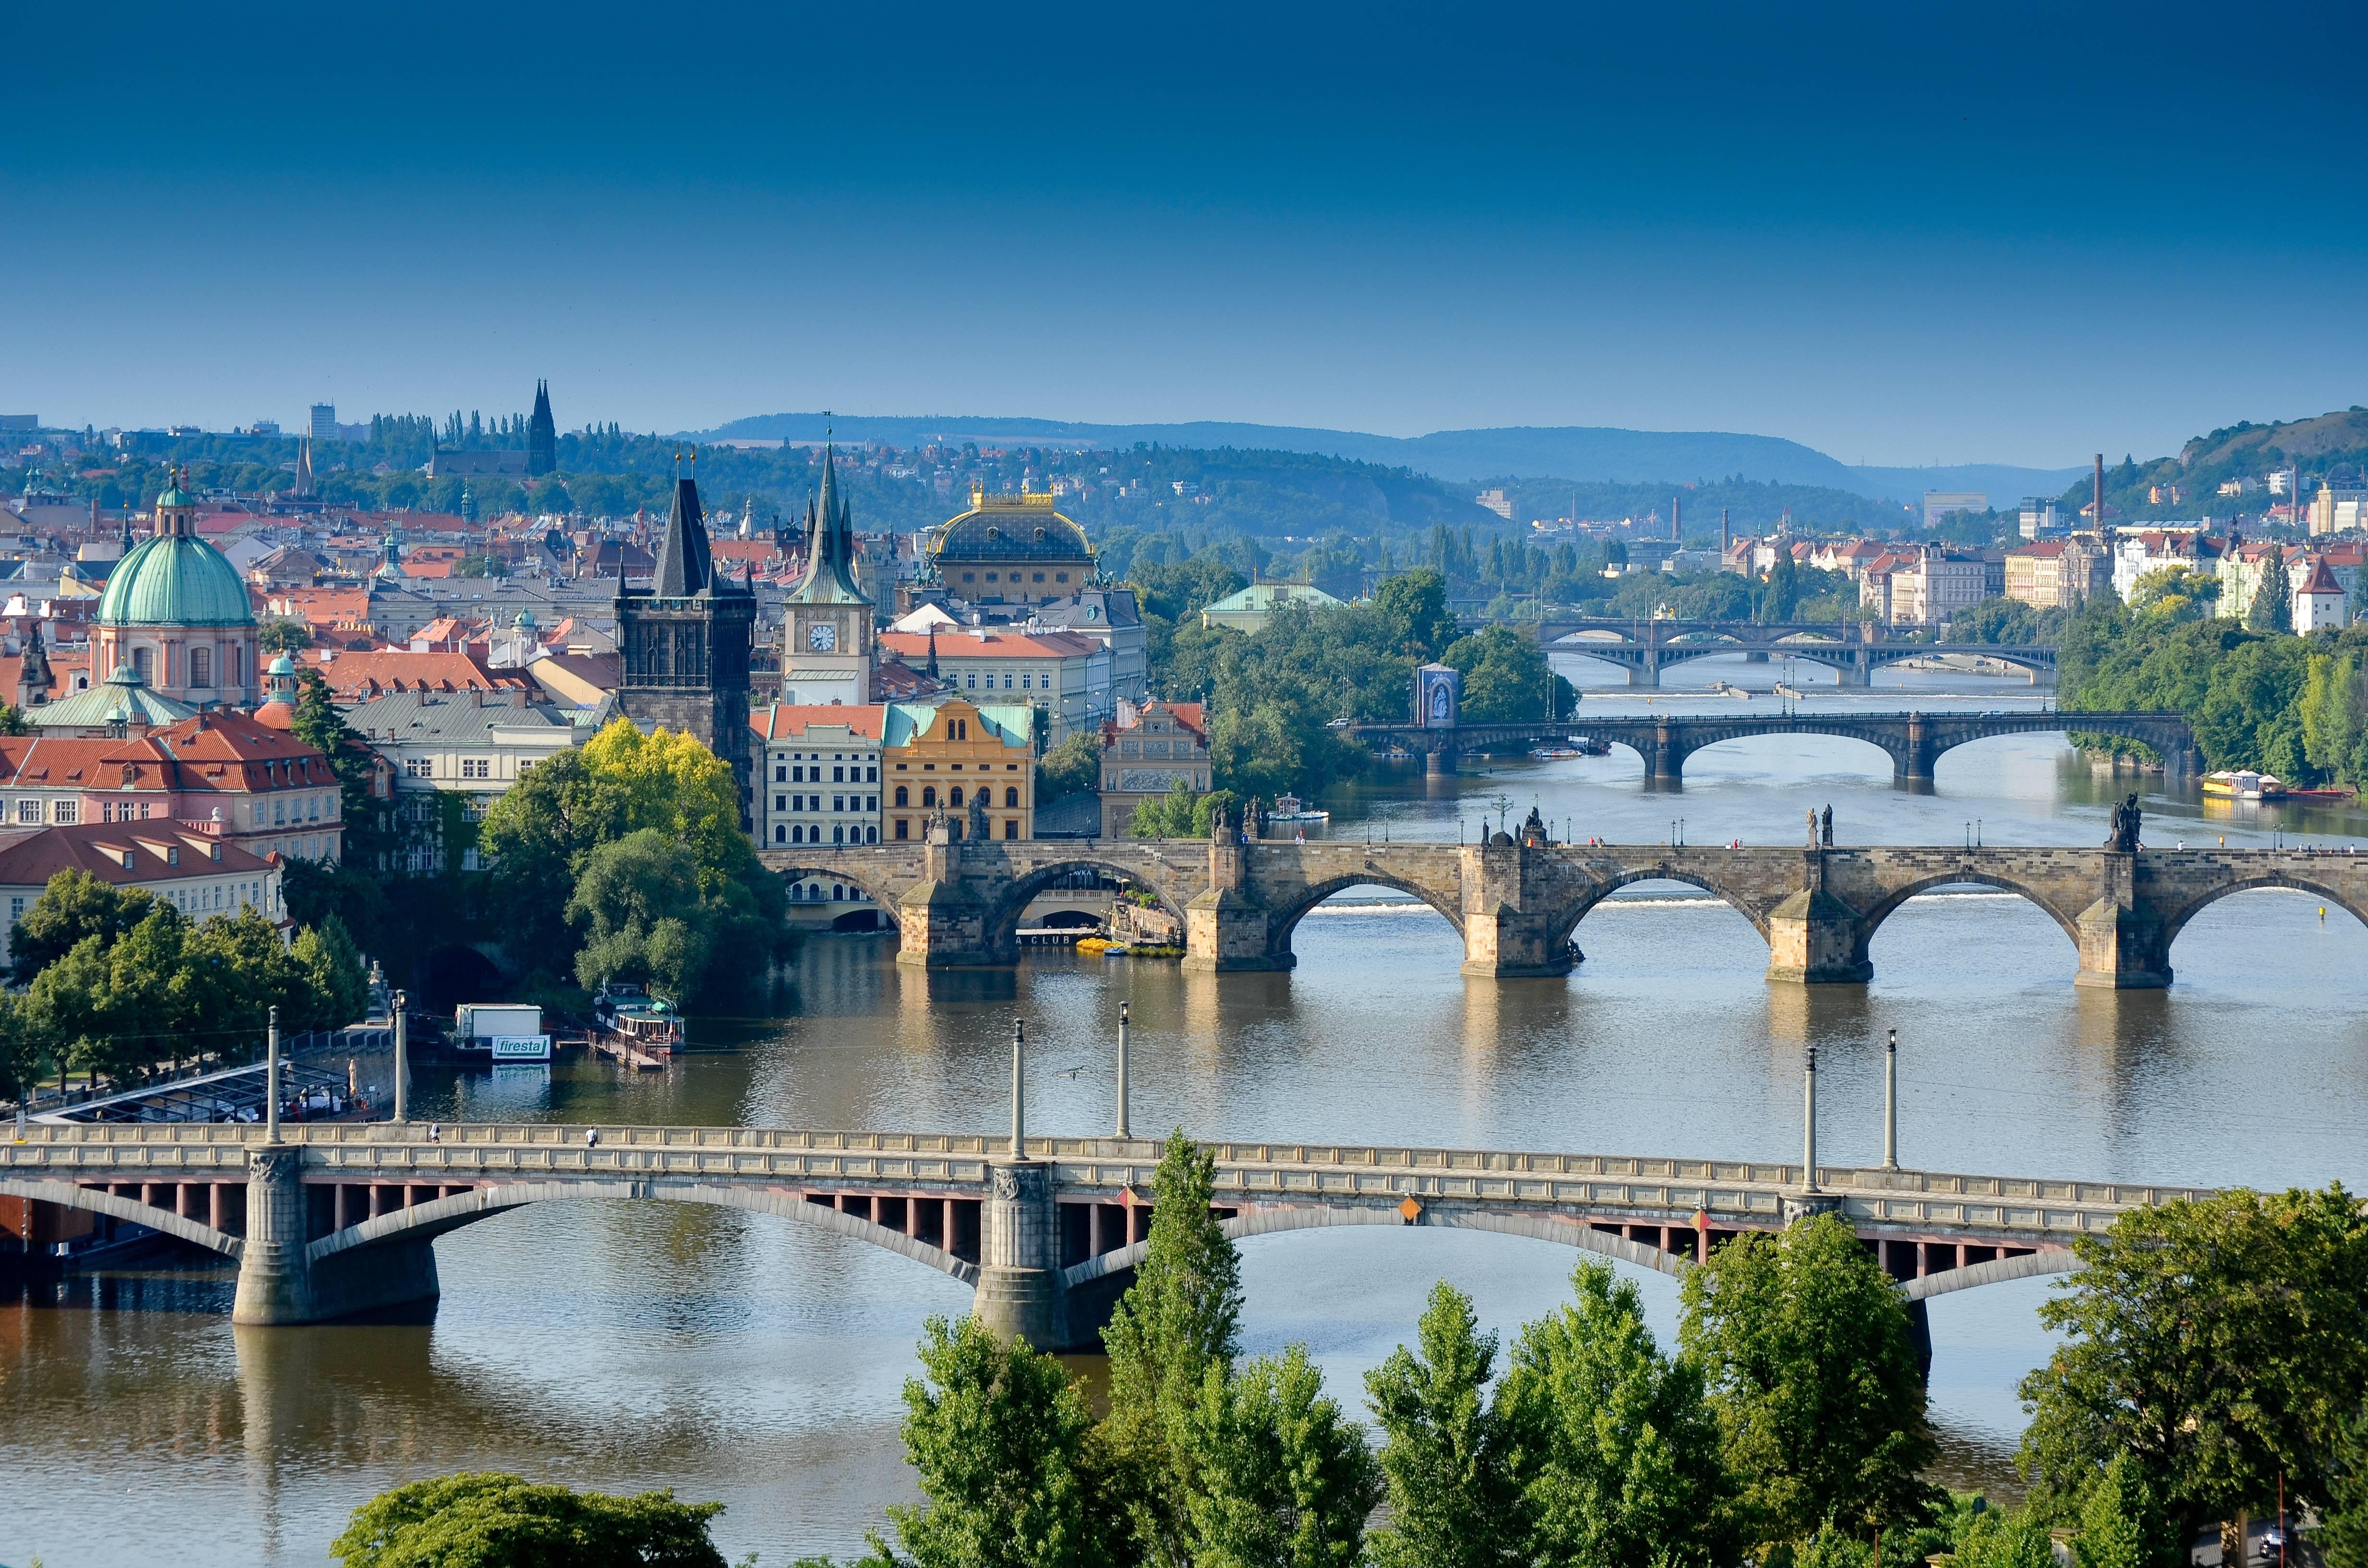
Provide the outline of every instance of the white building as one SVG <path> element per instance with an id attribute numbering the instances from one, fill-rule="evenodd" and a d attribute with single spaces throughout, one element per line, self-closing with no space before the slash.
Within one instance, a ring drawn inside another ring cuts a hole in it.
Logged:
<path id="1" fill-rule="evenodd" d="M 2308 532 L 2314 536 L 2357 530 L 2368 525 L 2368 489 L 2337 489 L 2323 483 L 2310 501 Z"/>
<path id="2" fill-rule="evenodd" d="M 937 675 L 951 691 L 981 704 L 1029 703 L 1042 712 L 1037 732 L 1055 745 L 1080 729 L 1094 729 L 1114 716 L 1117 695 L 1113 676 L 1113 649 L 1091 637 L 1065 631 L 1019 631 L 1002 627 L 977 626 L 932 636 L 893 632 L 881 634 L 880 644 L 916 670 Z"/>
<path id="3" fill-rule="evenodd" d="M 2326 557 L 2322 556 L 2313 560 L 2309 575 L 2293 597 L 2293 623 L 2295 633 L 2304 634 L 2324 628 L 2340 629 L 2346 622 L 2347 592 L 2337 579 Z"/>
<path id="4" fill-rule="evenodd" d="M 1955 513 L 1986 513 L 1988 509 L 1988 498 L 1985 493 L 1955 493 L 1927 491 L 1923 500 L 1924 520 L 1927 529 L 1937 528 L 1948 515 Z"/>
<path id="5" fill-rule="evenodd" d="M 881 817 L 880 767 L 885 704 L 776 704 L 753 710 L 750 721 L 761 760 L 752 824 L 759 844 L 768 847 L 810 844 L 836 846 L 879 843 Z"/>

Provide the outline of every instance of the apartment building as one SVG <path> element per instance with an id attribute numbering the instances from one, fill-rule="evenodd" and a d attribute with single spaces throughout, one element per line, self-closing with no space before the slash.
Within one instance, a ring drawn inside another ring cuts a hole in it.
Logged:
<path id="1" fill-rule="evenodd" d="M 882 741 L 889 704 L 771 704 L 753 710 L 749 719 L 758 759 L 749 817 L 758 843 L 765 846 L 875 844 L 881 840 Z"/>

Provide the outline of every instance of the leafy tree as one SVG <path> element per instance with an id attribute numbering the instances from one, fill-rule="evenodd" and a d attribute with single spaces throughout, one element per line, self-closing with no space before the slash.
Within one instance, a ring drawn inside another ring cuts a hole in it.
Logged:
<path id="1" fill-rule="evenodd" d="M 2054 1568 L 2055 1559 L 2044 1516 L 2036 1507 L 2013 1511 L 1988 1509 L 1975 1516 L 1955 1544 L 1955 1568 Z"/>
<path id="2" fill-rule="evenodd" d="M 2292 629 L 2291 586 L 2285 568 L 2283 547 L 2272 544 L 2267 550 L 2260 563 L 2260 575 L 2246 614 L 2245 624 L 2248 630 L 2270 633 L 2284 633 Z"/>
<path id="3" fill-rule="evenodd" d="M 1221 809 L 1236 816 L 1242 801 L 1231 790 L 1218 790 L 1196 796 L 1179 780 L 1164 796 L 1139 802 L 1129 830 L 1132 836 L 1139 838 L 1208 838 L 1213 832 L 1216 812 Z"/>
<path id="4" fill-rule="evenodd" d="M 1279 1358 L 1261 1358 L 1232 1376 L 1221 1361 L 1211 1360 L 1186 1429 L 1200 1483 L 1190 1494 L 1193 1568 L 1354 1568 L 1361 1560 L 1366 1517 L 1385 1494 L 1381 1471 L 1357 1426 L 1322 1390 L 1322 1379 L 1302 1346 L 1292 1345 Z"/>
<path id="5" fill-rule="evenodd" d="M 1101 747 L 1099 732 L 1082 729 L 1048 751 L 1037 763 L 1036 801 L 1039 807 L 1072 795 L 1097 790 L 1100 781 Z"/>
<path id="6" fill-rule="evenodd" d="M 23 736 L 31 733 L 30 727 L 20 710 L 14 705 L 0 703 L 0 735 Z"/>
<path id="7" fill-rule="evenodd" d="M 1382 583 L 1375 596 L 1375 606 L 1394 636 L 1395 650 L 1412 657 L 1418 663 L 1434 661 L 1459 635 L 1455 617 L 1445 608 L 1446 580 L 1439 569 L 1422 568 L 1396 574 Z"/>
<path id="8" fill-rule="evenodd" d="M 1770 622 L 1785 622 L 1793 619 L 1801 597 L 1799 570 L 1788 549 L 1779 549 L 1760 597 L 1759 619 Z"/>
<path id="9" fill-rule="evenodd" d="M 2051 1364 L 2024 1379 L 2021 1392 L 2032 1415 L 2021 1458 L 2039 1502 L 2068 1514 L 2117 1457 L 2123 1456 L 2188 1540 L 2202 1526 L 2273 1499 L 2283 1476 L 2288 1496 L 2314 1506 L 2329 1500 L 2345 1426 L 2368 1400 L 2368 1216 L 2340 1185 L 2321 1190 L 2267 1195 L 2243 1190 L 2129 1211 L 2104 1233 L 2074 1240 L 2083 1267 L 2042 1311 L 2042 1323 L 2066 1336 Z"/>
<path id="10" fill-rule="evenodd" d="M 2352 777 L 2362 733 L 2362 693 L 2358 655 L 2348 652 L 2340 653 L 2320 653 L 2309 655 L 2300 710 L 2305 756 L 2316 770 L 2327 777 Z"/>
<path id="11" fill-rule="evenodd" d="M 368 972 L 343 922 L 332 913 L 320 925 L 302 929 L 290 946 L 290 954 L 305 971 L 311 1006 L 290 1024 L 296 1028 L 338 1028 L 362 1018 L 370 1003 Z"/>
<path id="12" fill-rule="evenodd" d="M 381 1494 L 356 1510 L 347 1528 L 328 1548 L 345 1568 L 722 1568 L 725 1561 L 709 1539 L 710 1525 L 723 1505 L 678 1503 L 670 1489 L 621 1497 L 529 1482 L 511 1474 L 475 1471 L 414 1483 Z"/>
<path id="13" fill-rule="evenodd" d="M 1551 672 L 1544 653 L 1534 639 L 1502 626 L 1490 626 L 1473 635 L 1461 638 L 1446 648 L 1440 660 L 1463 672 L 1461 712 L 1467 722 L 1517 722 L 1546 718 L 1550 706 L 1554 713 L 1569 714 L 1577 699 L 1576 690 L 1565 679 Z"/>
<path id="14" fill-rule="evenodd" d="M 2368 1568 L 2368 1409 L 2350 1419 L 2330 1451 L 2327 1494 L 2320 1527 L 2313 1533 L 2313 1542 L 2322 1552 L 2328 1568 Z"/>
<path id="15" fill-rule="evenodd" d="M 1721 1424 L 1705 1403 L 1702 1369 L 1692 1358 L 1663 1358 L 1645 1324 L 1640 1296 L 1633 1283 L 1616 1280 L 1610 1263 L 1588 1258 L 1574 1272 L 1575 1302 L 1523 1329 L 1498 1402 L 1520 1450 L 1525 1511 L 1532 1525 L 1530 1561 L 1571 1568 L 1654 1568 L 1654 1564 L 1722 1566 L 1736 1558 L 1732 1488 L 1721 1458 Z"/>
<path id="16" fill-rule="evenodd" d="M 942 1316 L 930 1317 L 918 1352 L 927 1378 L 905 1382 L 903 1439 L 926 1502 L 922 1506 L 892 1506 L 888 1512 L 905 1552 L 918 1568 L 1102 1568 L 1113 1560 L 1087 1405 L 1057 1360 L 1018 1341 L 1007 1343 L 972 1317 L 951 1327 Z"/>
<path id="17" fill-rule="evenodd" d="M 312 647 L 314 637 L 309 624 L 302 619 L 275 619 L 264 621 L 258 631 L 258 643 L 261 649 L 269 653 L 294 653 Z"/>
<path id="18" fill-rule="evenodd" d="M 86 872 L 70 869 L 54 873 L 41 894 L 10 927 L 11 981 L 21 987 L 87 937 L 97 937 L 109 943 L 130 930 L 157 906 L 155 896 L 142 890 L 117 888 Z"/>
<path id="19" fill-rule="evenodd" d="M 15 992 L 0 991 L 0 1096 L 22 1101 L 45 1074 L 51 1061 L 41 1035 L 27 1024 L 22 995 Z"/>
<path id="20" fill-rule="evenodd" d="M 1685 1278 L 1682 1344 L 1701 1363 L 1748 1517 L 1763 1542 L 1804 1540 L 1829 1523 L 1847 1529 L 1917 1525 L 1928 1519 L 1943 1494 L 1920 1478 L 1938 1454 L 1927 1424 L 1923 1381 L 1912 1344 L 1907 1303 L 1895 1285 L 1838 1217 L 1822 1215 L 1801 1220 L 1775 1236 L 1740 1235 Z"/>
<path id="21" fill-rule="evenodd" d="M 666 994 L 678 998 L 696 991 L 705 973 L 711 951 L 711 936 L 693 860 L 687 847 L 655 829 L 643 829 L 596 847 L 586 858 L 566 913 L 586 933 L 586 944 L 576 954 L 575 968 L 579 983 L 588 990 L 618 978 L 655 983 Z"/>
<path id="22" fill-rule="evenodd" d="M 2078 1568 L 2173 1568 L 2184 1556 L 2157 1498 L 2138 1465 L 2126 1453 L 2114 1456 L 2096 1480 L 2080 1507 L 2078 1533 L 2073 1543 Z"/>
<path id="23" fill-rule="evenodd" d="M 298 697 L 290 730 L 297 739 L 322 753 L 339 785 L 344 854 L 366 866 L 374 865 L 389 843 L 383 804 L 372 793 L 372 778 L 378 761 L 370 748 L 348 728 L 334 702 L 328 684 L 317 666 L 302 665 L 298 672 Z"/>
<path id="24" fill-rule="evenodd" d="M 1497 1336 L 1479 1333 L 1470 1299 L 1442 1281 L 1434 1286 L 1419 1325 L 1419 1357 L 1402 1346 L 1366 1379 L 1369 1399 L 1385 1439 L 1378 1458 L 1386 1478 L 1391 1523 L 1371 1540 L 1376 1568 L 1508 1568 L 1529 1561 L 1510 1430 L 1486 1395 L 1497 1349 Z"/>
<path id="25" fill-rule="evenodd" d="M 1110 1363 L 1110 1414 L 1105 1427 L 1113 1451 L 1126 1473 L 1129 1508 L 1143 1556 L 1164 1568 L 1190 1568 L 1194 1502 L 1204 1489 L 1191 1428 L 1212 1372 L 1228 1373 L 1237 1355 L 1242 1297 L 1238 1256 L 1211 1211 L 1215 1162 L 1177 1131 L 1167 1142 L 1155 1182 L 1155 1203 L 1145 1256 L 1102 1335 Z"/>

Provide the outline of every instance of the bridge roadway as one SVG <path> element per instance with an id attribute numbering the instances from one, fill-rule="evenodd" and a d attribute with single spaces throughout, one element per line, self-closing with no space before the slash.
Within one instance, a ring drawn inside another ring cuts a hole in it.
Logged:
<path id="1" fill-rule="evenodd" d="M 1626 669 L 1631 687 L 1658 687 L 1662 671 L 1680 662 L 1743 653 L 1756 660 L 1792 657 L 1833 668 L 1842 687 L 1868 687 L 1876 668 L 1920 657 L 1952 654 L 1987 658 L 2024 669 L 2033 682 L 2056 669 L 2056 650 L 2047 645 L 1918 642 L 1884 639 L 1868 623 L 1663 620 L 1564 618 L 1528 623 L 1540 645 L 1551 652 L 1586 655 Z"/>
<path id="2" fill-rule="evenodd" d="M 1452 771 L 1455 756 L 1467 747 L 1554 740 L 1578 734 L 1633 749 L 1644 760 L 1648 789 L 1680 789 L 1685 760 L 1698 750 L 1723 741 L 1772 733 L 1820 734 L 1862 741 L 1885 750 L 1893 761 L 1895 786 L 1929 792 L 1939 756 L 1969 742 L 2003 735 L 2058 733 L 2104 733 L 2141 740 L 2155 749 L 2173 775 L 2200 774 L 2203 762 L 2188 721 L 2177 711 L 1853 713 L 1812 710 L 1789 712 L 1743 712 L 1609 717 L 1577 714 L 1559 721 L 1438 727 L 1362 724 L 1348 727 L 1359 740 L 1424 753 L 1433 772 Z"/>
<path id="3" fill-rule="evenodd" d="M 1019 915 L 1038 892 L 1081 869 L 1100 870 L 1158 900 L 1186 930 L 1186 969 L 1205 971 L 1289 970 L 1294 927 L 1317 903 L 1353 886 L 1371 884 L 1404 891 L 1435 909 L 1463 938 L 1465 976 L 1498 978 L 1564 976 L 1579 961 L 1572 939 L 1578 923 L 1605 898 L 1639 881 L 1668 881 L 1707 891 L 1738 911 L 1770 944 L 1771 982 L 1856 983 L 1871 979 L 1870 945 L 1881 925 L 1908 899 L 1945 886 L 1976 886 L 2020 893 L 2063 929 L 2078 951 L 2077 984 L 2151 989 L 2171 983 L 2170 948 L 2186 924 L 2217 899 L 2256 888 L 2304 891 L 2368 923 L 2368 857 L 2302 849 L 1884 846 L 1827 848 L 1568 845 L 1496 835 L 1488 844 L 1241 843 L 1236 833 L 1213 840 L 960 842 L 939 818 L 923 842 L 847 847 L 791 846 L 759 852 L 777 873 L 836 878 L 862 888 L 899 926 L 899 963 L 930 969 L 993 968 L 1017 963 Z"/>
<path id="4" fill-rule="evenodd" d="M 967 1134 L 604 1125 L 590 1146 L 583 1126 L 444 1123 L 437 1142 L 418 1123 L 287 1125 L 276 1145 L 255 1125 L 37 1125 L 2 1149 L 0 1196 L 110 1216 L 223 1255 L 239 1263 L 233 1321 L 262 1324 L 302 1324 L 431 1301 L 439 1293 L 433 1239 L 495 1215 L 560 1199 L 664 1200 L 770 1213 L 883 1247 L 973 1286 L 978 1315 L 1042 1346 L 1088 1346 L 1144 1254 L 1160 1143 L 1146 1139 L 1032 1137 L 1014 1160 L 1010 1139 Z M 1812 1191 L 1800 1166 L 1775 1163 L 1356 1145 L 1214 1142 L 1218 1214 L 1234 1238 L 1339 1225 L 1431 1225 L 1551 1240 L 1678 1274 L 1738 1232 L 1777 1230 L 1805 1211 L 1837 1211 L 1873 1246 L 1910 1300 L 2078 1267 L 2066 1246 L 2136 1207 L 2204 1196 L 2200 1188 L 1820 1166 Z"/>

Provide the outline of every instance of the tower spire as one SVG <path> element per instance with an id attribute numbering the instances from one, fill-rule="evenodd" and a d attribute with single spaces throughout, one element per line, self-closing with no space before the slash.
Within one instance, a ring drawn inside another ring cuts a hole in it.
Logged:
<path id="1" fill-rule="evenodd" d="M 712 556 L 695 478 L 681 475 L 677 453 L 677 475 L 673 504 L 655 565 L 652 591 L 658 597 L 690 597 L 707 590 L 712 584 Z"/>

